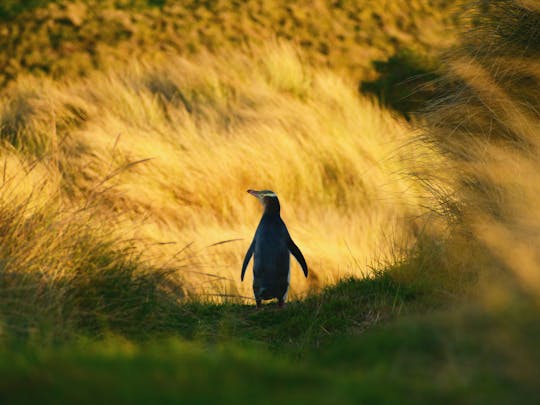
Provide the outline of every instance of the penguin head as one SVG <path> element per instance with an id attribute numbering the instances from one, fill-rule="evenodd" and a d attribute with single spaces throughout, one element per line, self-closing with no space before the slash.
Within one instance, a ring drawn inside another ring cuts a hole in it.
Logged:
<path id="1" fill-rule="evenodd" d="M 246 191 L 257 198 L 265 208 L 265 210 L 277 210 L 279 213 L 279 201 L 276 193 L 270 190 L 261 190 L 259 191 L 250 189 Z"/>

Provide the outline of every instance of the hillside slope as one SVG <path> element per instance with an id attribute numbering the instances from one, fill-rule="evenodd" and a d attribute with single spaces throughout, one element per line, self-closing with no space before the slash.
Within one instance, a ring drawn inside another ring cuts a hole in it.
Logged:
<path id="1" fill-rule="evenodd" d="M 247 45 L 258 46 L 274 39 L 290 41 L 301 48 L 311 64 L 318 67 L 329 67 L 346 73 L 356 80 L 373 78 L 372 61 L 387 58 L 401 48 L 410 48 L 425 52 L 437 51 L 453 43 L 457 33 L 458 2 L 445 0 L 332 1 L 328 0 L 287 2 L 283 1 L 161 1 L 66 0 L 56 1 L 35 0 L 22 5 L 17 2 L 5 2 L 0 8 L 0 76 L 0 87 L 24 73 L 41 74 L 58 78 L 85 75 L 95 69 L 101 69 L 119 60 L 125 61 L 134 56 L 153 58 L 160 54 L 172 52 L 184 56 L 192 55 L 204 50 L 216 51 L 225 48 L 237 48 Z"/>

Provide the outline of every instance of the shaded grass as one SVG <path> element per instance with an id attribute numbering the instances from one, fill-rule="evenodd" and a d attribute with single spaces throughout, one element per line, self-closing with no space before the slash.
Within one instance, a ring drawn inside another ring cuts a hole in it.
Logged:
<path id="1" fill-rule="evenodd" d="M 29 0 L 23 2 L 16 0 L 4 0 L 0 5 L 0 20 L 8 21 L 12 20 L 22 13 L 30 11 L 38 7 L 42 7 L 51 2 L 51 0 Z"/>
<path id="2" fill-rule="evenodd" d="M 300 354 L 307 347 L 313 347 L 321 343 L 329 336 L 342 335 L 354 330 L 362 330 L 400 313 L 404 305 L 413 299 L 414 294 L 408 295 L 405 287 L 400 286 L 387 275 L 370 279 L 353 279 L 341 282 L 334 287 L 328 287 L 321 293 L 296 302 L 289 303 L 286 311 L 282 311 L 271 303 L 265 306 L 263 310 L 258 311 L 252 306 L 229 304 L 205 304 L 196 302 L 180 307 L 179 330 L 184 337 L 217 343 L 233 337 L 238 340 L 255 341 L 264 341 L 270 348 L 283 349 Z"/>
<path id="3" fill-rule="evenodd" d="M 252 401 L 256 397 L 260 403 L 290 402 L 308 400 L 315 403 L 373 401 L 409 403 L 430 403 L 434 401 L 474 403 L 487 402 L 521 403 L 538 399 L 536 387 L 540 354 L 535 343 L 539 325 L 537 316 L 525 305 L 496 313 L 466 308 L 456 314 L 440 313 L 404 318 L 360 334 L 331 334 L 327 340 L 304 348 L 301 357 L 285 345 L 277 349 L 271 349 L 264 333 L 256 339 L 246 340 L 233 333 L 214 344 L 175 338 L 160 339 L 138 343 L 113 337 L 98 341 L 80 340 L 61 347 L 13 347 L 0 353 L 0 390 L 5 400 L 52 402 L 59 398 L 87 402 L 96 400 L 142 402 L 150 400 L 202 402 L 217 400 L 227 403 Z M 251 326 L 254 332 L 260 327 L 286 330 L 291 319 L 297 316 L 295 309 L 279 311 L 265 309 L 259 312 L 259 320 Z M 307 327 L 313 316 L 303 319 Z M 295 340 L 294 334 L 286 340 Z"/>
<path id="4" fill-rule="evenodd" d="M 407 49 L 401 49 L 384 61 L 374 61 L 373 66 L 378 75 L 377 79 L 361 81 L 359 88 L 362 93 L 375 95 L 383 105 L 390 107 L 400 112 L 409 119 L 425 110 L 429 102 L 437 96 L 437 89 L 434 83 L 442 74 L 440 62 L 437 58 Z"/>

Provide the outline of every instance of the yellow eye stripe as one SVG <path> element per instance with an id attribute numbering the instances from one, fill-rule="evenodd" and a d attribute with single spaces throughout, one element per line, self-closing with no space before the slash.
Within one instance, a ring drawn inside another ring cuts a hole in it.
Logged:
<path id="1" fill-rule="evenodd" d="M 249 193 L 257 197 L 257 198 L 270 197 L 277 197 L 276 193 L 270 190 L 259 190 L 261 191 L 249 189 L 248 192 Z"/>

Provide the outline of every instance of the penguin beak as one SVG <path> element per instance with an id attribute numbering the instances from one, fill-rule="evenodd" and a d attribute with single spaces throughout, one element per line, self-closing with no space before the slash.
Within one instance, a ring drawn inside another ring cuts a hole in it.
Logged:
<path id="1" fill-rule="evenodd" d="M 256 190 L 248 189 L 247 192 L 252 195 L 256 197 L 257 198 L 259 198 L 259 195 L 257 191 Z"/>
<path id="2" fill-rule="evenodd" d="M 247 192 L 257 198 L 262 205 L 264 206 L 264 203 L 263 198 L 260 193 L 260 192 L 256 190 L 248 189 Z"/>

